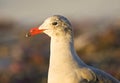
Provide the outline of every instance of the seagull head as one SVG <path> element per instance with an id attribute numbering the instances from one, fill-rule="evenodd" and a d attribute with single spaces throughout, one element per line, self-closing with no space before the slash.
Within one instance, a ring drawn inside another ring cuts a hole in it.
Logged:
<path id="1" fill-rule="evenodd" d="M 57 15 L 53 15 L 55 16 L 52 16 L 46 19 L 43 23 L 43 24 L 38 27 L 34 28 L 32 28 L 26 36 L 28 37 L 36 35 L 42 33 L 44 33 L 51 37 L 57 37 L 69 35 L 69 36 L 72 35 L 72 28 L 70 23 L 67 18 L 63 17 L 65 16 Z"/>

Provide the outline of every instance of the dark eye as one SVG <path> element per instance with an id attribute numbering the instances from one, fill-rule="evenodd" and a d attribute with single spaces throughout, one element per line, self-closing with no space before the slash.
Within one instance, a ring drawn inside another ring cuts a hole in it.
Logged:
<path id="1" fill-rule="evenodd" d="M 58 23 L 57 22 L 53 22 L 52 25 L 57 25 Z"/>

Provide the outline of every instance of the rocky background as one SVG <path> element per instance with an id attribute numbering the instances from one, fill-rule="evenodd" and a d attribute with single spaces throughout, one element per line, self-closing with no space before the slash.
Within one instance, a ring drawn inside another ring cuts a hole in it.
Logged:
<path id="1" fill-rule="evenodd" d="M 47 78 L 49 62 L 49 58 L 50 50 L 49 52 L 50 42 L 50 38 L 44 34 L 42 34 L 35 36 L 31 38 L 27 38 L 26 39 L 25 34 L 29 31 L 30 27 L 34 27 L 42 23 L 43 22 L 31 24 L 23 24 L 16 20 L 11 18 L 6 18 L 2 17 L 1 19 L 0 17 L 0 83 L 47 83 Z M 119 80 L 120 80 L 120 19 L 118 18 L 113 19 L 105 18 L 98 19 L 90 18 L 80 20 L 70 19 L 72 24 L 74 28 L 74 37 L 75 35 L 74 41 L 76 50 L 81 59 L 89 65 L 99 68 L 112 75 Z"/>

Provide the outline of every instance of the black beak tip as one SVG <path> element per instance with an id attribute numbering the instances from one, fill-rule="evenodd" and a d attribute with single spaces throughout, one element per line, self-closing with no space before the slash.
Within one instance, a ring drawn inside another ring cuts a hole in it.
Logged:
<path id="1" fill-rule="evenodd" d="M 26 37 L 31 37 L 31 35 L 32 34 L 28 33 L 27 32 Z"/>

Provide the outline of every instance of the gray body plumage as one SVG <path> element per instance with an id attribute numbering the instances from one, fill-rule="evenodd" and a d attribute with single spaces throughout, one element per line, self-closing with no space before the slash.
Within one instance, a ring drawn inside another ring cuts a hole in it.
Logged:
<path id="1" fill-rule="evenodd" d="M 59 15 L 55 15 L 51 17 L 50 17 L 47 19 L 45 21 L 39 28 L 40 29 L 45 29 L 44 33 L 51 37 L 50 54 L 50 61 L 48 77 L 48 83 L 120 83 L 119 81 L 110 75 L 100 70 L 87 65 L 78 57 L 75 51 L 73 43 L 73 34 L 72 27 L 69 21 L 64 17 Z"/>

